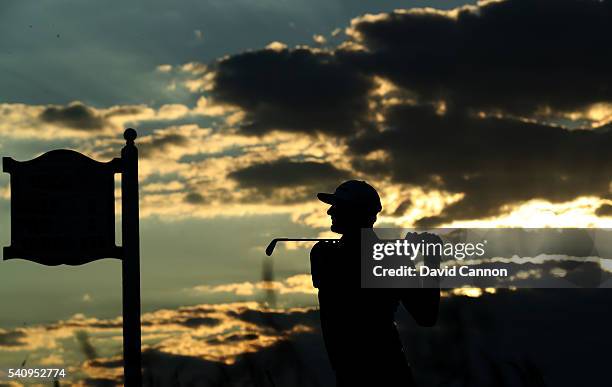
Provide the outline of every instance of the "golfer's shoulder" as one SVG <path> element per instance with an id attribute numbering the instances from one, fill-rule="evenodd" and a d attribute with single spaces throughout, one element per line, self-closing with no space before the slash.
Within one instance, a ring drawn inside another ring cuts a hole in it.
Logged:
<path id="1" fill-rule="evenodd" d="M 312 248 L 310 252 L 310 256 L 312 257 L 327 256 L 325 255 L 335 254 L 338 248 L 338 243 L 334 241 L 318 241 Z"/>

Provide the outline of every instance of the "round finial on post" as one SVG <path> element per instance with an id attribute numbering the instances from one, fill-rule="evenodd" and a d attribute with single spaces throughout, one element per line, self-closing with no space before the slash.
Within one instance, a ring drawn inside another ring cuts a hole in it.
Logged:
<path id="1" fill-rule="evenodd" d="M 132 128 L 129 128 L 124 131 L 124 135 L 123 136 L 125 140 L 126 140 L 128 144 L 134 144 L 134 140 L 136 139 L 137 135 L 137 134 L 136 130 Z"/>

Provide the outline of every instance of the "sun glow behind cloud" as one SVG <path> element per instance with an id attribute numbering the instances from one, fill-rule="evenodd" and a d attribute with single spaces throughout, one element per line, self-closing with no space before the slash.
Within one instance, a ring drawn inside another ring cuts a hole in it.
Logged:
<path id="1" fill-rule="evenodd" d="M 285 202 L 297 193 L 308 196 L 307 186 L 277 190 L 276 197 L 252 199 L 258 193 L 245 189 L 238 190 L 235 182 L 227 177 L 232 171 L 252 165 L 288 157 L 329 163 L 358 177 L 367 179 L 380 190 L 385 211 L 379 217 L 379 221 L 409 228 L 419 218 L 436 215 L 446 206 L 461 199 L 463 194 L 445 192 L 369 178 L 354 170 L 346 157 L 347 149 L 343 142 L 327 137 L 277 132 L 255 137 L 187 124 L 165 127 L 139 137 L 136 142 L 141 149 L 140 175 L 143 194 L 141 200 L 142 216 L 162 216 L 168 220 L 189 217 L 239 216 L 258 214 L 289 213 L 296 222 L 319 228 L 326 228 L 328 223 L 325 207 L 313 199 L 294 203 Z M 178 104 L 165 105 L 155 110 L 144 105 L 116 106 L 105 109 L 87 108 L 96 116 L 106 120 L 110 132 L 78 131 L 64 126 L 60 123 L 46 124 L 38 119 L 45 107 L 3 103 L 0 110 L 6 119 L 1 130 L 6 139 L 38 138 L 43 139 L 71 138 L 81 143 L 85 153 L 101 159 L 117 154 L 123 142 L 120 136 L 121 128 L 127 123 L 155 119 L 169 121 L 189 116 L 227 114 L 232 111 L 213 105 L 202 96 L 194 108 Z M 596 217 L 595 212 L 600 206 L 611 202 L 597 197 L 581 197 L 562 203 L 552 203 L 545 200 L 533 200 L 506 206 L 499 216 L 477 220 L 446 223 L 452 227 L 511 227 L 520 226 L 541 227 L 610 227 L 610 217 Z M 393 92 L 395 87 L 379 78 L 379 94 L 383 96 Z M 390 156 L 382 151 L 368 155 L 367 160 L 385 162 Z M 158 176 L 175 176 L 174 180 L 146 183 L 149 179 Z M 599 114 L 591 119 L 603 119 L 604 113 Z M 185 200 L 187 194 L 199 200 Z"/>

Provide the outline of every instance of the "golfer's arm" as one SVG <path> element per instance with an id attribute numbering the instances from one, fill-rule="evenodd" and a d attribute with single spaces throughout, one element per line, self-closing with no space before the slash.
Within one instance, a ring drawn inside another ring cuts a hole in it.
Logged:
<path id="1" fill-rule="evenodd" d="M 310 252 L 311 273 L 313 286 L 316 288 L 319 288 L 321 275 L 322 275 L 321 270 L 321 261 L 323 253 L 323 242 L 317 242 L 313 247 Z"/>

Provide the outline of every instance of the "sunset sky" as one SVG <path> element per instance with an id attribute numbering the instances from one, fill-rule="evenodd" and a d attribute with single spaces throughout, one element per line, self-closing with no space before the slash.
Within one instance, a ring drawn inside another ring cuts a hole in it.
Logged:
<path id="1" fill-rule="evenodd" d="M 612 98 L 610 65 L 609 3 L 596 2 L 538 2 L 538 6 L 508 2 L 482 2 L 478 5 L 455 2 L 294 2 L 238 1 L 122 3 L 115 7 L 95 2 L 58 1 L 41 3 L 3 1 L 0 41 L 6 52 L 0 63 L 0 144 L 3 154 L 24 161 L 54 148 L 71 148 L 103 161 L 119 155 L 123 130 L 130 125 L 139 131 L 143 294 L 144 308 L 181 302 L 185 289 L 198 286 L 259 280 L 265 243 L 273 236 L 329 236 L 326 206 L 315 200 L 315 192 L 332 189 L 345 178 L 366 179 L 380 191 L 384 208 L 377 226 L 611 226 L 610 185 Z M 6 305 L 5 323 L 15 323 L 117 305 L 119 262 L 101 261 L 82 268 L 46 268 L 24 262 L 4 261 L 1 282 Z M 308 272 L 307 249 L 277 253 L 276 274 L 280 278 Z M 9 215 L 8 175 L 2 175 L 2 209 Z M 40 288 L 62 302 L 52 308 L 39 294 Z M 8 216 L 0 218 L 3 241 L 9 241 Z"/>
<path id="2" fill-rule="evenodd" d="M 316 192 L 333 189 L 344 180 L 355 178 L 368 181 L 380 191 L 384 208 L 376 225 L 390 227 L 437 226 L 612 227 L 612 50 L 612 4 L 608 1 L 465 1 L 235 0 L 26 1 L 2 0 L 0 10 L 0 153 L 26 161 L 54 148 L 70 148 L 103 162 L 119 156 L 124 128 L 135 127 L 140 155 L 140 181 L 142 300 L 144 313 L 204 303 L 261 301 L 266 289 L 261 283 L 265 245 L 277 236 L 330 237 L 326 205 L 316 200 Z M 114 319 L 121 313 L 120 262 L 106 259 L 80 267 L 48 267 L 13 259 L 0 264 L 0 327 L 7 328 L 78 318 Z M 310 306 L 316 303 L 309 275 L 308 246 L 287 245 L 275 252 L 274 271 L 280 306 Z M 9 174 L 1 174 L 0 241 L 9 246 Z"/>

